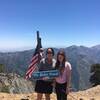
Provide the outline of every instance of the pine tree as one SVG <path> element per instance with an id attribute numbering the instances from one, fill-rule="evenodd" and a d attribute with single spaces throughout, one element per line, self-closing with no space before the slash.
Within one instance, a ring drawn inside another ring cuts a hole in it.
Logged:
<path id="1" fill-rule="evenodd" d="M 0 73 L 4 72 L 5 70 L 4 65 L 2 64 L 0 64 Z"/>
<path id="2" fill-rule="evenodd" d="M 100 83 L 100 64 L 93 64 L 91 67 L 91 71 L 90 72 L 92 73 L 90 77 L 90 81 L 93 87 L 94 86 L 99 85 Z"/>

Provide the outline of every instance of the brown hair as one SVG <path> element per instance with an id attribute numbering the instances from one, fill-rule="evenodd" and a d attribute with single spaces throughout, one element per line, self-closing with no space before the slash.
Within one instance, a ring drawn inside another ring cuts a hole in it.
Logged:
<path id="1" fill-rule="evenodd" d="M 61 71 L 60 72 L 62 72 L 62 71 L 65 67 L 66 57 L 64 50 L 60 50 L 59 52 L 58 50 L 57 56 L 57 60 L 55 68 Z M 58 59 L 59 54 L 60 55 L 63 55 L 64 58 L 62 64 L 60 66 L 60 63 Z"/>

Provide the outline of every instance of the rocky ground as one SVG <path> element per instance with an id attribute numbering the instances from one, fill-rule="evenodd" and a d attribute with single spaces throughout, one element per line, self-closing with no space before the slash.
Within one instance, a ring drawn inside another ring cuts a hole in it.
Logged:
<path id="1" fill-rule="evenodd" d="M 68 96 L 68 100 L 81 100 L 79 99 L 86 100 L 100 100 L 100 85 L 83 91 L 75 92 L 71 92 Z M 0 93 L 0 100 L 36 100 L 36 93 L 26 94 L 14 94 Z M 56 100 L 56 97 L 54 93 L 51 95 L 51 100 Z M 43 99 L 44 100 L 45 100 L 44 96 Z"/>

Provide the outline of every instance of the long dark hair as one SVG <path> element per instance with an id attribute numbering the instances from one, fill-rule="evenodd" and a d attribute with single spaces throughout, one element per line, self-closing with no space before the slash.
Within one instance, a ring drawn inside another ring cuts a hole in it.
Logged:
<path id="1" fill-rule="evenodd" d="M 60 50 L 59 52 L 58 50 L 57 56 L 57 60 L 55 68 L 59 70 L 61 73 L 62 71 L 65 67 L 66 57 L 64 50 Z M 61 64 L 60 65 L 60 61 L 58 59 L 59 54 L 60 56 L 61 54 L 64 58 Z"/>
<path id="2" fill-rule="evenodd" d="M 46 56 L 47 54 L 49 49 L 51 49 L 53 55 L 53 57 L 55 53 L 53 48 L 47 48 L 46 52 Z"/>

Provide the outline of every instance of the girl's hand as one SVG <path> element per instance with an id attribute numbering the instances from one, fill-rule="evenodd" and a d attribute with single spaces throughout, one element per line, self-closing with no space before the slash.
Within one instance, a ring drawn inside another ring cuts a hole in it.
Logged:
<path id="1" fill-rule="evenodd" d="M 43 77 L 42 80 L 48 80 L 50 78 L 46 77 Z"/>
<path id="2" fill-rule="evenodd" d="M 69 94 L 70 90 L 70 88 L 68 86 L 66 89 L 66 94 Z"/>
<path id="3" fill-rule="evenodd" d="M 54 88 L 55 87 L 55 83 L 54 82 L 51 84 Z"/>

